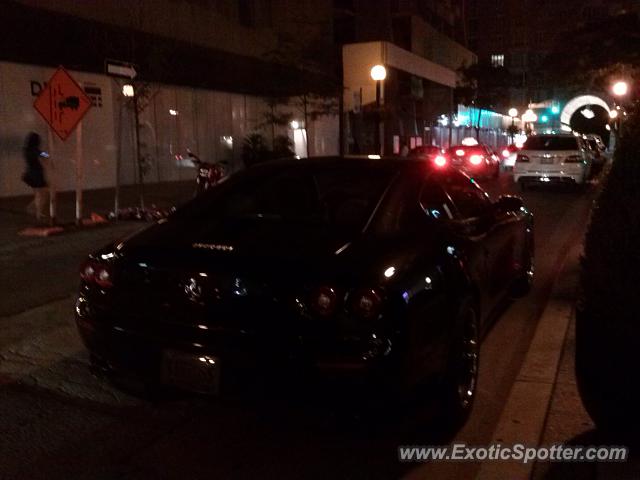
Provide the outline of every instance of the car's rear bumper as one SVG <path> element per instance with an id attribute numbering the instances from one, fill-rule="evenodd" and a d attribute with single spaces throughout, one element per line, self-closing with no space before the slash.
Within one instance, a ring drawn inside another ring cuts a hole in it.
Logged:
<path id="1" fill-rule="evenodd" d="M 346 380 L 353 381 L 357 384 L 378 387 L 388 385 L 398 377 L 395 358 L 396 354 L 389 339 L 366 344 L 362 342 L 331 344 L 319 348 L 292 341 L 273 343 L 271 339 L 261 339 L 244 335 L 239 332 L 222 340 L 218 337 L 203 335 L 196 332 L 190 337 L 182 335 L 173 337 L 109 322 L 97 321 L 86 316 L 76 315 L 76 324 L 84 344 L 101 369 L 150 383 L 162 383 L 163 356 L 170 351 L 195 356 L 208 356 L 218 359 L 222 373 L 222 393 L 241 391 L 269 378 L 270 384 L 277 385 L 309 383 L 315 380 L 341 381 Z"/>
<path id="2" fill-rule="evenodd" d="M 533 170 L 522 170 L 515 167 L 513 177 L 515 182 L 520 183 L 543 183 L 580 184 L 585 183 L 586 177 L 584 172 L 549 171 L 531 169 Z"/>

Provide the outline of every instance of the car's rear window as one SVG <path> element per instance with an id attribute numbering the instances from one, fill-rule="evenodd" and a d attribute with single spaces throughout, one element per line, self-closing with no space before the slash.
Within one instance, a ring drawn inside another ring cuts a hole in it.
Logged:
<path id="1" fill-rule="evenodd" d="M 484 155 L 486 152 L 483 146 L 477 145 L 461 145 L 457 146 L 449 147 L 449 154 L 454 155 L 460 155 L 456 152 L 460 151 L 465 152 L 461 155 L 474 154 L 479 154 Z"/>
<path id="2" fill-rule="evenodd" d="M 319 167 L 276 169 L 264 169 L 260 175 L 248 174 L 222 185 L 201 198 L 195 200 L 176 212 L 176 216 L 201 221 L 222 222 L 240 220 L 247 222 L 271 222 L 275 225 L 285 223 L 295 223 L 320 224 L 340 229 L 355 230 L 363 228 L 396 173 L 395 169 L 383 168 L 368 168 L 364 165 L 340 166 L 334 164 L 329 167 Z"/>
<path id="3" fill-rule="evenodd" d="M 541 136 L 531 136 L 526 141 L 523 147 L 524 150 L 578 150 L 578 145 L 575 137 Z"/>

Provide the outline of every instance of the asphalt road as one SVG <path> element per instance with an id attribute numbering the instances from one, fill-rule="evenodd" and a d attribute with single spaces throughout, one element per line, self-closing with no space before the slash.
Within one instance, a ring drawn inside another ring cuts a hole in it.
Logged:
<path id="1" fill-rule="evenodd" d="M 391 428 L 384 412 L 366 422 L 304 398 L 269 399 L 267 394 L 241 401 L 180 397 L 149 401 L 137 398 L 91 376 L 87 370 L 87 360 L 72 323 L 72 293 L 77 285 L 77 265 L 87 252 L 138 227 L 130 224 L 61 237 L 0 247 L 0 283 L 5 293 L 0 299 L 0 432 L 0 479 L 51 478 L 77 479 L 172 478 L 240 479 L 249 478 L 400 478 L 472 478 L 479 466 L 474 463 L 400 464 L 397 460 L 397 445 L 412 443 L 445 443 L 454 440 L 477 445 L 489 442 L 512 384 L 524 358 L 559 266 L 569 247 L 582 239 L 592 194 L 539 190 L 523 194 L 536 219 L 536 282 L 531 295 L 505 306 L 503 313 L 483 341 L 478 396 L 470 419 L 459 432 L 424 431 L 418 436 L 404 437 L 404 430 Z M 509 174 L 505 174 L 485 186 L 494 195 L 515 192 Z"/>

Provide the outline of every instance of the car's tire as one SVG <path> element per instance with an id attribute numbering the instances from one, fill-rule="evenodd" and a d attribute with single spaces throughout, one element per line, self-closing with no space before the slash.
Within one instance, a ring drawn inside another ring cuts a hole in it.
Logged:
<path id="1" fill-rule="evenodd" d="M 493 173 L 492 177 L 495 179 L 499 178 L 500 174 L 500 163 L 496 164 L 496 167 Z"/>
<path id="2" fill-rule="evenodd" d="M 470 414 L 476 394 L 478 377 L 479 361 L 479 321 L 476 309 L 471 300 L 466 300 L 460 309 L 456 325 L 456 329 L 450 350 L 448 365 L 442 384 L 442 413 L 441 420 L 456 428 L 462 426 Z"/>
<path id="3" fill-rule="evenodd" d="M 527 190 L 527 186 L 525 181 L 521 180 L 517 183 L 519 183 L 519 185 L 521 192 L 525 192 Z"/>
<path id="4" fill-rule="evenodd" d="M 511 296 L 515 298 L 519 298 L 527 295 L 531 290 L 533 285 L 535 268 L 535 253 L 533 241 L 533 230 L 526 239 L 526 244 L 524 250 L 524 257 L 521 263 L 521 271 L 515 281 L 511 289 Z"/>

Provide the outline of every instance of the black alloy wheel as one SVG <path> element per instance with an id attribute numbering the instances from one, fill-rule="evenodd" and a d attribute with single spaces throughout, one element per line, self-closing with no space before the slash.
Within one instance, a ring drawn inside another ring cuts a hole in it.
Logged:
<path id="1" fill-rule="evenodd" d="M 465 422 L 469 415 L 475 398 L 477 387 L 479 364 L 479 347 L 480 341 L 478 319 L 476 312 L 470 301 L 465 301 L 460 311 L 457 335 L 453 342 L 449 364 L 444 383 L 443 400 L 444 420 L 452 425 L 459 427 Z"/>

